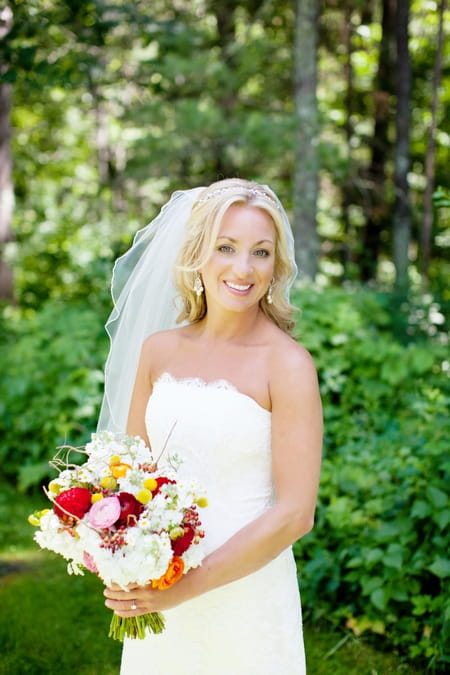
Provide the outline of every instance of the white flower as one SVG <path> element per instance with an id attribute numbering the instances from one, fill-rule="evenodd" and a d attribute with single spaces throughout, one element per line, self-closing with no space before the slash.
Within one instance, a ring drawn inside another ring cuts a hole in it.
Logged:
<path id="1" fill-rule="evenodd" d="M 205 556 L 203 541 L 199 543 L 189 547 L 186 552 L 183 553 L 182 558 L 184 562 L 185 566 L 185 573 L 190 569 L 200 566 Z"/>

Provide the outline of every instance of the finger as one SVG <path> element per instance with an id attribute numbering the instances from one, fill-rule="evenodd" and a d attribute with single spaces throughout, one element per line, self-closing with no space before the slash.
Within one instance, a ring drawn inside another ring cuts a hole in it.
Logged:
<path id="1" fill-rule="evenodd" d="M 127 593 L 132 590 L 145 588 L 135 583 L 130 584 L 125 587 L 120 586 L 112 582 L 109 586 L 105 587 L 104 594 L 108 597 L 120 597 L 118 596 L 112 595 L 116 593 L 120 594 Z"/>
<path id="2" fill-rule="evenodd" d="M 129 596 L 129 590 L 125 591 L 119 587 L 117 585 L 116 589 L 114 589 L 110 587 L 106 587 L 103 591 L 104 595 L 109 598 L 114 599 L 121 600 L 125 600 L 130 597 Z"/>
<path id="3" fill-rule="evenodd" d="M 123 588 L 117 584 L 118 583 L 113 582 L 108 586 L 113 590 L 120 590 Z"/>
<path id="4" fill-rule="evenodd" d="M 138 616 L 147 613 L 147 609 L 138 606 L 135 601 L 131 601 L 123 602 L 115 600 L 108 599 L 104 602 L 106 606 L 119 616 L 124 618 Z"/>
<path id="5" fill-rule="evenodd" d="M 127 598 L 126 600 L 120 599 L 110 598 L 105 599 L 105 605 L 109 608 L 114 610 L 123 611 L 130 611 L 132 612 L 137 610 L 137 603 L 135 599 L 131 598 Z"/>
<path id="6" fill-rule="evenodd" d="M 144 615 L 145 614 L 150 613 L 146 610 L 142 609 L 141 610 L 137 609 L 139 610 L 114 610 L 114 614 L 122 618 L 130 618 Z"/>

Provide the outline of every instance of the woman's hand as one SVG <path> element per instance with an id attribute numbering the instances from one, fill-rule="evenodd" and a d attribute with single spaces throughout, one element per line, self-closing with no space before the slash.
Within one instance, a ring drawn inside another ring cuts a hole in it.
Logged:
<path id="1" fill-rule="evenodd" d="M 110 586 L 105 588 L 104 594 L 107 599 L 104 604 L 119 616 L 124 618 L 138 616 L 157 611 L 153 596 L 159 593 L 150 586 L 144 586 L 130 585 L 126 591 L 116 584 Z"/>
<path id="2" fill-rule="evenodd" d="M 184 578 L 166 590 L 160 590 L 152 588 L 150 584 L 145 586 L 139 586 L 131 583 L 126 590 L 115 584 L 105 588 L 104 594 L 107 599 L 104 604 L 119 616 L 125 618 L 139 616 L 144 614 L 162 611 L 169 609 L 183 602 L 187 599 L 185 579 L 186 581 L 187 574 Z"/>

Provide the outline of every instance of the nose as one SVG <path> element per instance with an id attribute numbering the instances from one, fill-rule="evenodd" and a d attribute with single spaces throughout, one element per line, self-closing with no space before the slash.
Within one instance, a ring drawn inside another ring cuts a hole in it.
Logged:
<path id="1" fill-rule="evenodd" d="M 250 255 L 244 252 L 242 252 L 234 257 L 233 264 L 233 271 L 237 278 L 241 278 L 243 279 L 251 272 L 252 268 L 252 263 Z"/>

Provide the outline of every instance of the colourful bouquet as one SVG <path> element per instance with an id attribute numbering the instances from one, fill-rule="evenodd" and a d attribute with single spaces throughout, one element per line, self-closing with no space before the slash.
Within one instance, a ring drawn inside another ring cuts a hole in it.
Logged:
<path id="1" fill-rule="evenodd" d="M 198 507 L 206 506 L 207 500 L 201 489 L 193 482 L 184 482 L 176 477 L 180 461 L 176 455 L 168 456 L 166 463 L 170 470 L 160 471 L 149 450 L 140 437 L 121 436 L 108 432 L 92 433 L 91 441 L 82 449 L 65 446 L 59 452 L 50 464 L 59 471 L 58 477 L 49 483 L 46 493 L 54 508 L 36 512 L 29 517 L 29 522 L 40 528 L 33 537 L 40 547 L 54 551 L 67 560 L 69 574 L 83 574 L 85 569 L 97 574 L 107 586 L 114 583 L 125 589 L 130 584 L 147 585 L 163 590 L 173 585 L 189 570 L 200 565 L 204 555 L 201 541 L 204 535 L 199 518 Z M 113 614 L 109 636 L 122 641 L 125 636 L 143 638 L 147 628 L 156 634 L 164 629 L 164 617 L 156 612 L 126 619 Z M 83 465 L 69 464 L 70 454 L 73 450 L 87 455 L 87 461 Z"/>

